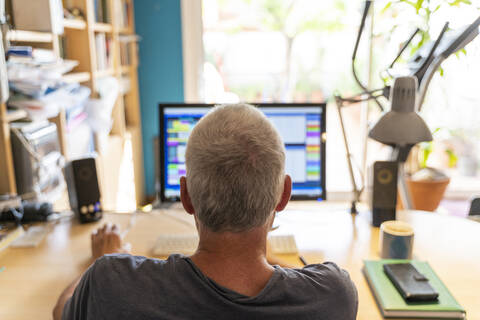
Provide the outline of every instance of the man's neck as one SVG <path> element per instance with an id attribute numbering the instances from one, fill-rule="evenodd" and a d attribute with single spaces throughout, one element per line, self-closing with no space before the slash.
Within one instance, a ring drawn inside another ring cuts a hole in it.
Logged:
<path id="1" fill-rule="evenodd" d="M 190 257 L 196 265 L 205 275 L 221 285 L 242 294 L 249 296 L 253 296 L 259 293 L 264 287 L 272 275 L 274 270 L 268 263 L 266 259 L 266 245 L 267 227 L 259 227 L 246 232 L 235 233 L 229 232 L 215 233 L 199 228 L 200 241 L 198 249 L 195 254 Z"/>

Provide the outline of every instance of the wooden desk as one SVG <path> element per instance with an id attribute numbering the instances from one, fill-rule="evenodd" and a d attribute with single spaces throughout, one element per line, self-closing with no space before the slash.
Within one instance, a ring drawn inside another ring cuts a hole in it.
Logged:
<path id="1" fill-rule="evenodd" d="M 130 216 L 107 214 L 101 223 L 82 225 L 69 221 L 56 224 L 40 246 L 36 248 L 20 249 L 9 248 L 0 253 L 0 267 L 5 265 L 5 270 L 0 273 L 0 319 L 6 320 L 37 319 L 50 319 L 51 310 L 60 292 L 80 273 L 87 267 L 90 257 L 90 231 L 107 221 L 118 223 L 124 228 L 129 224 Z M 274 233 L 291 233 L 295 234 L 299 249 L 309 263 L 333 261 L 349 271 L 359 293 L 359 308 L 358 319 L 381 319 L 381 316 L 361 271 L 363 259 L 378 259 L 378 229 L 370 227 L 367 214 L 360 214 L 353 222 L 346 210 L 349 205 L 311 202 L 290 203 L 287 211 L 279 213 L 276 224 L 281 227 Z M 480 223 L 458 218 L 443 216 L 434 213 L 412 212 L 399 212 L 399 219 L 407 221 L 413 225 L 415 232 L 414 257 L 428 261 L 456 298 L 467 311 L 467 319 L 480 319 L 480 246 Z M 194 232 L 193 219 L 179 210 L 137 215 L 134 225 L 125 240 L 131 242 L 135 253 L 148 256 L 157 236 L 162 233 L 179 233 L 190 234 Z M 296 256 L 283 256 L 289 262 L 301 266 Z"/>

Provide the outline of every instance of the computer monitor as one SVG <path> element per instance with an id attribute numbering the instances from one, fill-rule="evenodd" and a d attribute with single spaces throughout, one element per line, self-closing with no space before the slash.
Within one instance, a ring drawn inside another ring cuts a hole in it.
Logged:
<path id="1" fill-rule="evenodd" d="M 325 181 L 326 173 L 325 167 L 326 105 L 322 103 L 314 104 L 287 104 L 273 103 L 271 104 L 254 104 L 263 112 L 276 128 L 280 134 L 285 145 L 286 153 L 286 173 L 290 175 L 293 181 L 292 196 L 293 200 L 307 199 L 326 200 Z M 160 170 L 160 201 L 165 202 L 179 201 L 180 195 L 180 188 L 179 181 L 181 176 L 186 175 L 185 155 L 187 140 L 191 131 L 195 125 L 214 105 L 210 104 L 159 104 L 159 110 Z"/>

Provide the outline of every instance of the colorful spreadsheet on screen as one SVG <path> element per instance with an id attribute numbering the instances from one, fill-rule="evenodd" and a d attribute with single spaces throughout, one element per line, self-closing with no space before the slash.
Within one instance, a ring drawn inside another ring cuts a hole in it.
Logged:
<path id="1" fill-rule="evenodd" d="M 284 141 L 286 153 L 286 173 L 292 177 L 293 185 L 292 195 L 298 195 L 313 196 L 323 194 L 323 190 L 322 171 L 322 129 L 322 108 L 307 106 L 297 106 L 293 107 L 259 107 L 276 128 Z M 163 110 L 164 146 L 164 167 L 166 172 L 163 176 L 166 197 L 179 197 L 179 183 L 180 177 L 186 175 L 185 154 L 188 137 L 193 128 L 202 116 L 207 113 L 210 108 L 168 107 Z"/>

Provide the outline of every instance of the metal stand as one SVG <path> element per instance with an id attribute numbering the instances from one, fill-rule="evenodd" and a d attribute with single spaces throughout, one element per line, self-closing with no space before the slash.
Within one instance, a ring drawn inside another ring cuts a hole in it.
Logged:
<path id="1" fill-rule="evenodd" d="M 384 88 L 366 92 L 356 96 L 348 98 L 344 98 L 338 95 L 335 96 L 335 100 L 336 104 L 342 132 L 343 139 L 346 151 L 346 156 L 349 172 L 349 174 L 353 190 L 353 198 L 351 204 L 350 213 L 354 214 L 358 214 L 357 205 L 365 188 L 364 177 L 363 172 L 359 169 L 362 180 L 362 185 L 360 188 L 357 184 L 355 177 L 353 166 L 353 161 L 354 161 L 352 153 L 351 153 L 343 119 L 342 110 L 346 105 L 346 103 L 353 104 L 374 99 L 378 102 L 377 98 L 380 96 L 372 94 L 376 92 L 382 91 L 381 97 L 383 94 Z"/>
<path id="2" fill-rule="evenodd" d="M 362 188 L 358 188 L 355 178 L 353 170 L 352 159 L 352 154 L 351 154 L 347 137 L 343 119 L 342 112 L 343 103 L 340 97 L 336 96 L 335 99 L 342 132 L 344 144 L 345 145 L 347 162 L 349 171 L 350 178 L 353 189 L 353 199 L 351 203 L 350 213 L 355 214 L 359 213 L 358 212 L 356 207 L 356 203 L 359 202 L 361 194 L 363 191 L 364 187 L 362 184 Z"/>

